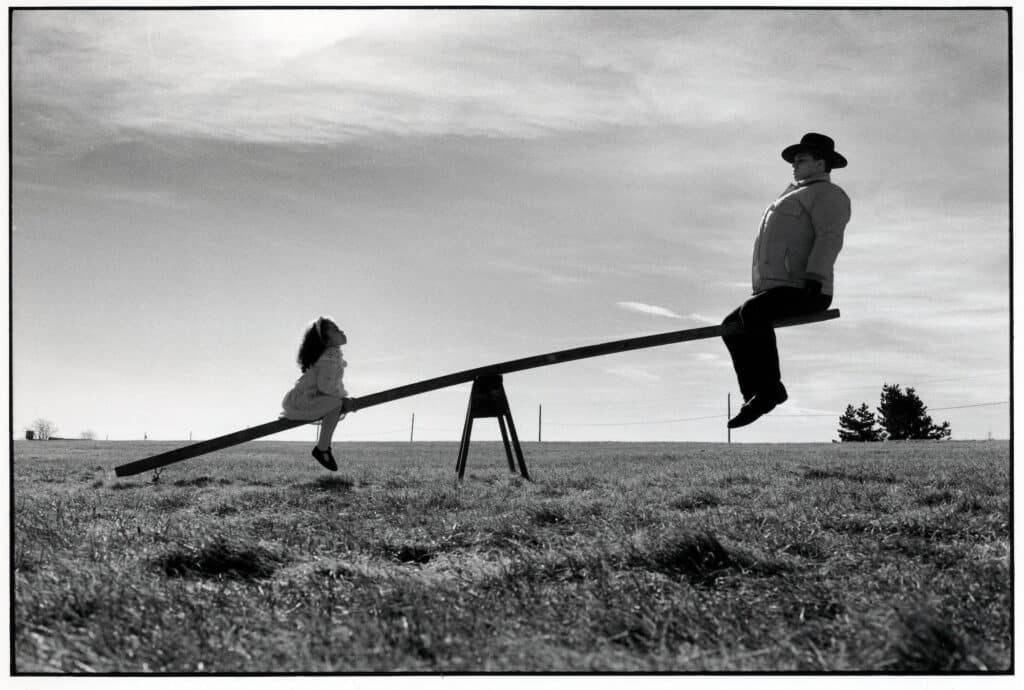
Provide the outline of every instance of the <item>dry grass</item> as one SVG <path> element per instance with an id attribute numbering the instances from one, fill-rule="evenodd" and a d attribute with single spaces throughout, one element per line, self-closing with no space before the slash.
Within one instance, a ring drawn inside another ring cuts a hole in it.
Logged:
<path id="1" fill-rule="evenodd" d="M 536 484 L 508 475 L 501 444 L 474 444 L 465 483 L 454 483 L 455 444 L 337 444 L 346 461 L 338 474 L 323 473 L 302 444 L 254 443 L 169 467 L 160 474 L 114 479 L 112 468 L 173 444 L 18 442 L 15 446 L 14 643 L 17 672 L 232 672 L 747 671 L 1006 672 L 1011 658 L 1009 502 L 1009 451 L 1007 443 L 903 443 L 862 445 L 526 444 L 527 461 Z"/>

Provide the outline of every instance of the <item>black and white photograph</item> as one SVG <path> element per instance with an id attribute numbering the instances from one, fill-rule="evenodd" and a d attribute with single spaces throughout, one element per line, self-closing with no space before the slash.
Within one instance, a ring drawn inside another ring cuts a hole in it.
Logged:
<path id="1" fill-rule="evenodd" d="M 10 674 L 25 683 L 55 676 L 189 676 L 323 676 L 433 680 L 526 675 L 581 684 L 658 676 L 814 676 L 817 682 L 1004 678 L 1014 674 L 1012 6 L 380 5 L 8 4 L 9 228 L 9 592 Z"/>

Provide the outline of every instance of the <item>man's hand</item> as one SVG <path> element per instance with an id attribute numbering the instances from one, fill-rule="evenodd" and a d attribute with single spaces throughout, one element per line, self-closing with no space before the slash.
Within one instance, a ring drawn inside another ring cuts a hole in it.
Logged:
<path id="1" fill-rule="evenodd" d="M 821 295 L 822 289 L 822 282 L 812 279 L 805 279 L 804 294 L 809 297 L 817 297 Z"/>
<path id="2" fill-rule="evenodd" d="M 342 412 L 344 413 L 355 412 L 356 408 L 355 402 L 353 398 L 347 397 L 343 399 L 342 408 Z"/>

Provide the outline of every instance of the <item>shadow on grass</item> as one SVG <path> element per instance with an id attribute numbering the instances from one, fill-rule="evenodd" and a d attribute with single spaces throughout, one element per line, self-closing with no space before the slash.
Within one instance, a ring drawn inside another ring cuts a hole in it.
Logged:
<path id="1" fill-rule="evenodd" d="M 897 609 L 899 624 L 898 636 L 892 646 L 893 660 L 887 664 L 887 670 L 932 673 L 953 673 L 987 671 L 993 670 L 954 628 L 936 612 L 927 607 L 919 607 L 914 609 L 906 608 Z"/>
<path id="2" fill-rule="evenodd" d="M 757 479 L 752 475 L 745 473 L 733 473 L 725 476 L 719 479 L 717 483 L 718 486 L 725 488 L 740 484 L 746 484 L 757 483 Z"/>
<path id="3" fill-rule="evenodd" d="M 721 502 L 720 496 L 712 492 L 704 490 L 697 490 L 686 494 L 670 502 L 670 507 L 683 511 L 690 511 L 719 506 Z"/>
<path id="4" fill-rule="evenodd" d="M 801 540 L 795 541 L 783 547 L 782 551 L 806 559 L 818 561 L 825 561 L 834 554 L 829 548 L 816 541 Z"/>
<path id="5" fill-rule="evenodd" d="M 321 491 L 342 493 L 350 491 L 354 485 L 354 481 L 351 477 L 331 475 L 317 478 L 315 481 L 299 485 L 299 488 Z"/>
<path id="6" fill-rule="evenodd" d="M 700 532 L 681 535 L 641 553 L 635 553 L 629 561 L 631 566 L 650 570 L 672 576 L 683 576 L 694 585 L 711 586 L 722 576 L 734 573 L 750 573 L 760 575 L 772 575 L 783 572 L 786 568 L 781 564 L 752 556 L 734 549 L 728 549 L 710 532 Z"/>
<path id="7" fill-rule="evenodd" d="M 802 475 L 804 479 L 819 480 L 835 480 L 856 482 L 860 483 L 873 482 L 892 484 L 900 481 L 892 474 L 877 475 L 865 474 L 854 474 L 841 469 L 817 468 L 811 468 L 804 471 Z"/>
<path id="8" fill-rule="evenodd" d="M 532 515 L 532 523 L 539 525 L 563 525 L 569 522 L 567 515 L 561 506 L 550 504 L 546 505 L 542 505 L 534 509 Z"/>
<path id="9" fill-rule="evenodd" d="M 452 541 L 441 540 L 437 542 L 431 541 L 404 541 L 379 544 L 373 550 L 378 556 L 386 560 L 411 565 L 424 565 L 431 562 L 435 558 L 445 553 L 457 551 L 461 548 L 461 544 L 458 540 Z"/>
<path id="10" fill-rule="evenodd" d="M 544 546 L 544 540 L 541 534 L 526 525 L 517 524 L 513 522 L 503 522 L 503 523 L 487 525 L 486 529 L 480 531 L 481 537 L 476 544 L 479 548 L 502 550 L 506 549 L 537 548 Z"/>
<path id="11" fill-rule="evenodd" d="M 159 496 L 153 500 L 154 508 L 160 511 L 166 511 L 171 512 L 191 506 L 194 502 L 194 498 L 191 492 L 176 492 L 171 494 Z"/>
<path id="12" fill-rule="evenodd" d="M 400 562 L 405 563 L 420 564 L 420 565 L 428 563 L 437 554 L 437 549 L 431 547 L 418 544 L 405 544 L 392 551 L 394 558 Z"/>
<path id="13" fill-rule="evenodd" d="M 218 480 L 208 476 L 201 476 L 196 478 L 179 480 L 174 482 L 173 485 L 177 487 L 204 487 L 214 483 L 222 485 L 230 485 L 233 481 L 226 478 L 222 478 Z"/>
<path id="14" fill-rule="evenodd" d="M 247 579 L 265 578 L 271 576 L 284 559 L 262 547 L 249 547 L 237 544 L 218 536 L 212 540 L 197 547 L 182 545 L 177 549 L 171 551 L 156 559 L 156 564 L 168 577 L 193 577 Z"/>
<path id="15" fill-rule="evenodd" d="M 109 489 L 114 490 L 122 490 L 139 488 L 149 485 L 144 483 L 134 482 L 127 482 L 117 481 L 109 485 Z"/>
<path id="16" fill-rule="evenodd" d="M 457 492 L 447 489 L 435 489 L 427 492 L 421 501 L 420 508 L 426 511 L 445 511 L 456 510 L 462 507 L 462 502 Z"/>

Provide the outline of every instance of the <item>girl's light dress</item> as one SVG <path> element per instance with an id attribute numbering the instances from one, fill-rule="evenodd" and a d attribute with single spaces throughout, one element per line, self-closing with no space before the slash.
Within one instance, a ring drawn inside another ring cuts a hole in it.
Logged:
<path id="1" fill-rule="evenodd" d="M 344 371 L 347 365 L 338 346 L 327 349 L 313 365 L 303 373 L 282 401 L 283 412 L 282 417 L 295 420 L 313 421 L 321 419 L 330 411 L 341 407 L 343 398 L 348 396 L 343 383 Z"/>

